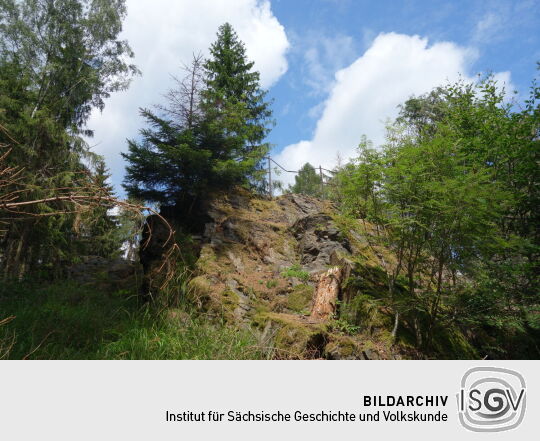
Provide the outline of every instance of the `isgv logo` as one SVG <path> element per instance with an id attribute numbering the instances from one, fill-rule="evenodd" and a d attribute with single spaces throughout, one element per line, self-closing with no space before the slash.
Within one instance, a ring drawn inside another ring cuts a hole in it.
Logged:
<path id="1" fill-rule="evenodd" d="M 523 421 L 526 407 L 526 388 L 524 379 L 522 375 L 510 369 L 491 367 L 476 367 L 467 371 L 462 379 L 460 392 L 457 396 L 458 402 L 459 419 L 462 425 L 469 430 L 476 432 L 499 432 L 514 429 Z"/>

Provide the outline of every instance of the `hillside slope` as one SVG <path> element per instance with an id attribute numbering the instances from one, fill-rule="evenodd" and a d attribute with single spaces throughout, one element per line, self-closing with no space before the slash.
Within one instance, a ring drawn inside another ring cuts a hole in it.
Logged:
<path id="1" fill-rule="evenodd" d="M 338 216 L 331 203 L 301 195 L 289 194 L 271 200 L 258 198 L 243 190 L 230 194 L 220 194 L 206 203 L 200 226 L 201 234 L 192 237 L 200 246 L 194 274 L 187 289 L 189 299 L 205 312 L 224 319 L 232 325 L 249 329 L 256 334 L 260 346 L 271 351 L 275 358 L 377 359 L 417 358 L 421 356 L 404 340 L 395 342 L 390 333 L 393 319 L 390 311 L 378 302 L 386 293 L 386 282 L 377 269 L 378 262 L 382 259 L 389 265 L 394 258 L 389 250 L 373 246 L 367 238 L 371 226 L 358 221 L 346 221 Z"/>

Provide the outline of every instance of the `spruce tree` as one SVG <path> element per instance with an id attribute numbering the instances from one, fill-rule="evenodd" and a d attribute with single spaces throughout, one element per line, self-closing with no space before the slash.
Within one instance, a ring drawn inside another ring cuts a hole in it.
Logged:
<path id="1" fill-rule="evenodd" d="M 114 258 L 119 256 L 122 243 L 120 236 L 118 218 L 110 211 L 115 208 L 113 203 L 108 204 L 102 204 L 94 207 L 82 216 L 80 228 L 77 228 L 79 233 L 78 242 L 80 253 L 84 255 L 93 255 L 105 258 Z M 94 186 L 99 189 L 99 194 L 104 197 L 115 197 L 112 185 L 108 182 L 111 176 L 102 158 L 98 158 L 92 178 Z"/>
<path id="2" fill-rule="evenodd" d="M 141 131 L 142 140 L 129 140 L 129 152 L 123 155 L 128 162 L 127 171 L 124 187 L 131 197 L 178 207 L 190 207 L 209 191 L 228 188 L 234 185 L 252 186 L 261 182 L 264 174 L 261 162 L 268 151 L 268 144 L 263 142 L 269 130 L 271 111 L 259 83 L 259 73 L 253 70 L 253 62 L 248 61 L 244 45 L 228 23 L 219 28 L 216 41 L 210 48 L 210 56 L 202 66 L 196 56 L 186 76 L 186 81 L 179 81 L 180 88 L 165 95 L 175 99 L 164 106 L 157 106 L 165 115 L 159 115 L 147 109 L 141 111 L 150 127 Z M 176 118 L 178 108 L 193 112 L 192 116 Z M 184 84 L 201 84 L 202 90 L 184 90 Z M 190 78 L 200 78 L 204 81 L 190 82 Z"/>
<path id="3" fill-rule="evenodd" d="M 271 112 L 269 102 L 265 101 L 266 92 L 260 86 L 260 77 L 258 72 L 253 70 L 254 63 L 247 60 L 245 48 L 230 24 L 226 23 L 218 29 L 216 42 L 211 45 L 210 50 L 211 57 L 205 62 L 206 87 L 202 94 L 202 106 L 205 115 L 202 132 L 204 145 L 216 154 L 217 160 L 213 166 L 213 170 L 221 186 L 236 184 L 258 184 L 264 174 L 261 161 L 268 152 L 269 146 L 263 141 L 269 131 Z"/>

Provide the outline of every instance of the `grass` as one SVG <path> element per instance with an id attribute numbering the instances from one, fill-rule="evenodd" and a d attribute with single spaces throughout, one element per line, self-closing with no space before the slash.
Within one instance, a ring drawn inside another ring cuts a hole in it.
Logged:
<path id="1" fill-rule="evenodd" d="M 226 326 L 220 323 L 211 323 L 200 317 L 185 316 L 180 324 L 174 319 L 163 317 L 157 321 L 149 316 L 150 320 L 143 320 L 139 323 L 135 323 L 115 341 L 104 345 L 98 352 L 98 358 L 105 359 L 254 359 L 263 358 L 263 353 L 259 351 L 252 335 L 247 332 Z"/>
<path id="2" fill-rule="evenodd" d="M 281 273 L 282 277 L 289 278 L 296 278 L 303 281 L 308 281 L 310 277 L 310 276 L 309 272 L 302 270 L 300 265 L 296 264 L 295 264 L 285 270 Z"/>
<path id="3" fill-rule="evenodd" d="M 258 348 L 255 337 L 246 330 L 241 330 L 227 326 L 224 322 L 200 315 L 187 304 L 181 305 L 174 309 L 164 309 L 159 311 L 152 307 L 139 305 L 135 294 L 127 290 L 104 292 L 92 287 L 86 287 L 67 282 L 46 285 L 30 282 L 4 284 L 0 289 L 0 358 L 21 359 L 256 359 L 266 357 Z"/>
<path id="4" fill-rule="evenodd" d="M 273 279 L 266 282 L 266 286 L 268 289 L 272 289 L 278 286 L 278 281 Z"/>

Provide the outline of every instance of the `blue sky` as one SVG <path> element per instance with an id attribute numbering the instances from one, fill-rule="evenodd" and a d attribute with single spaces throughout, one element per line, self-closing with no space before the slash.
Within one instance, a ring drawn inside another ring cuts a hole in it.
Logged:
<path id="1" fill-rule="evenodd" d="M 463 1 L 251 0 L 156 0 L 151 2 L 128 0 L 128 14 L 124 34 L 135 50 L 137 63 L 144 74 L 135 80 L 130 90 L 111 97 L 103 113 L 95 112 L 88 125 L 97 133 L 90 143 L 96 152 L 104 155 L 113 174 L 113 183 L 120 194 L 124 166 L 119 153 L 126 150 L 125 138 L 135 138 L 143 123 L 137 114 L 138 107 L 159 103 L 170 84 L 168 73 L 178 73 L 180 64 L 188 60 L 192 52 L 205 52 L 220 23 L 230 21 L 246 44 L 248 53 L 261 73 L 263 83 L 272 98 L 276 126 L 268 137 L 273 146 L 273 156 L 289 168 L 295 168 L 307 161 L 329 167 L 334 166 L 338 152 L 343 161 L 353 156 L 361 135 L 365 134 L 377 144 L 383 141 L 385 119 L 395 117 L 397 105 L 409 96 L 426 92 L 436 85 L 462 77 L 472 80 L 477 73 L 491 71 L 507 89 L 517 89 L 523 97 L 536 73 L 536 61 L 540 61 L 540 1 Z"/>
<path id="2" fill-rule="evenodd" d="M 514 85 L 522 91 L 527 89 L 535 72 L 535 61 L 540 61 L 540 1 L 387 1 L 327 0 L 314 1 L 304 0 L 274 0 L 271 5 L 275 15 L 285 28 L 292 46 L 288 56 L 289 70 L 272 89 L 271 94 L 276 98 L 275 109 L 278 124 L 270 139 L 279 148 L 311 134 L 317 120 L 309 117 L 306 111 L 320 103 L 325 97 L 311 90 L 305 76 L 311 74 L 305 64 L 305 51 L 315 47 L 321 52 L 320 61 L 329 75 L 353 62 L 369 47 L 375 37 L 381 33 L 392 32 L 427 37 L 431 44 L 440 41 L 449 41 L 462 46 L 476 49 L 478 58 L 468 66 L 468 73 L 509 71 Z M 335 53 L 326 53 L 321 39 L 335 40 L 336 45 L 330 48 Z"/>

